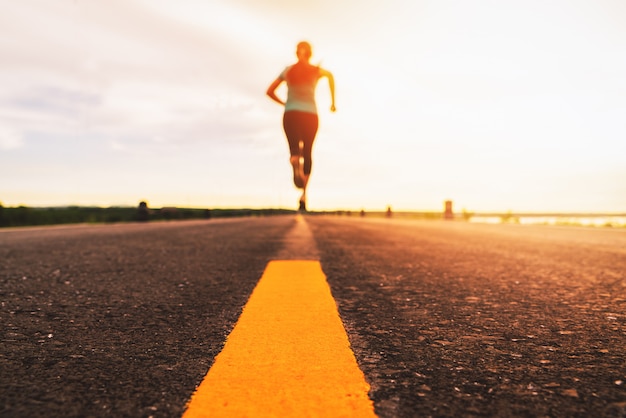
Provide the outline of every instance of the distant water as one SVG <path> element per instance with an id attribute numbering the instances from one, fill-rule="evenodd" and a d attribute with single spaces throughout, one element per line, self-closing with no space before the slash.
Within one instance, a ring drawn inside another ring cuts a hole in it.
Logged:
<path id="1" fill-rule="evenodd" d="M 626 227 L 626 216 L 592 216 L 569 216 L 565 215 L 549 216 L 519 216 L 512 215 L 508 216 L 472 216 L 469 222 L 498 224 L 503 223 L 511 223 L 527 225 L 552 225 L 575 226 L 600 227 Z"/>

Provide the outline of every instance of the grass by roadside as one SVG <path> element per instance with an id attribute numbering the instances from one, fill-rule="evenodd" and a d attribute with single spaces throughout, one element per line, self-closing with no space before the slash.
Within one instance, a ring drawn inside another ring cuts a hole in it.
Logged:
<path id="1" fill-rule="evenodd" d="M 0 227 L 36 226 L 47 225 L 87 223 L 108 223 L 152 221 L 182 220 L 250 216 L 265 216 L 295 212 L 284 209 L 210 209 L 178 208 L 170 207 L 153 209 L 146 206 L 134 207 L 82 207 L 78 206 L 60 207 L 47 207 L 43 208 L 22 206 L 16 207 L 4 207 L 0 205 Z"/>
<path id="2" fill-rule="evenodd" d="M 203 219 L 251 216 L 267 216 L 297 213 L 293 210 L 276 208 L 260 209 L 233 208 L 229 209 L 220 208 L 216 209 L 165 207 L 161 208 L 149 208 L 143 202 L 137 207 L 83 207 L 79 206 L 57 207 L 3 207 L 0 203 L 0 228 L 5 227 L 34 226 L 85 223 L 109 223 Z M 464 211 L 453 215 L 453 221 L 498 224 L 508 224 L 597 227 L 626 228 L 626 214 L 514 214 L 510 212 L 505 214 L 478 214 Z M 317 211 L 307 212 L 311 215 L 333 215 L 338 216 L 438 220 L 446 219 L 444 212 L 415 212 L 367 211 L 335 210 L 333 211 Z"/>

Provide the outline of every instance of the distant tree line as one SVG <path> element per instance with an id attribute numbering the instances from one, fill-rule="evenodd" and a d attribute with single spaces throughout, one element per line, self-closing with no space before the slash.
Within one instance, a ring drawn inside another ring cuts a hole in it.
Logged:
<path id="1" fill-rule="evenodd" d="M 76 206 L 43 208 L 22 206 L 16 207 L 5 207 L 0 203 L 0 227 L 29 226 L 86 223 L 109 223 L 177 220 L 206 219 L 226 217 L 259 216 L 273 215 L 287 213 L 293 213 L 293 211 L 280 209 L 212 209 L 164 208 L 153 209 L 148 207 L 142 202 L 139 207 L 110 207 L 106 208 L 98 207 L 86 207 Z"/>

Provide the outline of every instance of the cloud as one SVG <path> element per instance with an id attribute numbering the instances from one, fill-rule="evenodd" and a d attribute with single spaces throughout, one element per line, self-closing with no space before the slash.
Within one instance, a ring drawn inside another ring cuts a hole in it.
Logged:
<path id="1" fill-rule="evenodd" d="M 0 150 L 10 150 L 19 148 L 23 146 L 23 141 L 20 135 L 15 131 L 9 128 L 0 125 Z"/>
<path id="2" fill-rule="evenodd" d="M 246 119 L 262 112 L 263 92 L 270 77 L 262 72 L 255 78 L 251 68 L 253 59 L 241 43 L 254 40 L 254 19 L 242 11 L 215 3 L 131 2 L 113 0 L 109 2 L 51 2 L 32 1 L 7 4 L 0 19 L 3 29 L 3 40 L 0 44 L 0 55 L 4 69 L 0 79 L 0 112 L 5 116 L 7 138 L 26 138 L 33 132 L 55 135 L 69 132 L 103 138 L 120 151 L 144 146 L 148 138 L 161 137 L 173 142 L 244 140 L 255 135 L 254 129 L 246 126 Z M 249 31 L 233 31 L 224 17 L 240 26 L 246 22 Z M 15 146 L 17 139 L 3 139 L 3 147 Z M 198 13 L 201 5 L 207 13 Z"/>
<path id="3" fill-rule="evenodd" d="M 286 0 L 106 0 L 22 0 L 4 3 L 0 19 L 0 150 L 23 148 L 19 153 L 0 153 L 0 171 L 4 174 L 37 161 L 48 161 L 56 170 L 69 165 L 94 175 L 96 158 L 100 171 L 114 165 L 120 177 L 131 176 L 134 169 L 150 172 L 165 164 L 173 170 L 185 171 L 188 158 L 210 159 L 214 170 L 234 168 L 232 161 L 261 165 L 257 156 L 286 152 L 280 121 L 282 110 L 263 95 L 268 85 L 294 58 L 294 44 L 304 37 L 314 44 L 314 60 L 336 73 L 338 113 L 327 115 L 326 83 L 319 83 L 320 132 L 316 150 L 323 153 L 329 188 L 337 187 L 336 166 L 349 173 L 365 167 L 387 184 L 397 183 L 397 154 L 408 155 L 400 192 L 387 187 L 385 194 L 399 193 L 428 176 L 438 194 L 445 192 L 453 182 L 463 189 L 468 177 L 457 173 L 478 172 L 476 160 L 491 168 L 499 166 L 485 157 L 487 151 L 504 155 L 513 168 L 538 170 L 547 183 L 556 171 L 574 172 L 581 163 L 623 165 L 624 97 L 625 43 L 623 19 L 618 3 L 525 2 L 511 6 L 478 0 L 469 6 L 463 2 L 399 1 L 391 3 L 322 0 L 305 4 Z M 452 180 L 429 175 L 447 163 L 457 171 Z M 33 174 L 25 174 L 33 184 L 44 184 Z M 222 187 L 246 187 L 250 181 Z M 197 167 L 210 167 L 205 161 L 197 161 Z M 322 169 L 314 179 L 324 180 Z"/>

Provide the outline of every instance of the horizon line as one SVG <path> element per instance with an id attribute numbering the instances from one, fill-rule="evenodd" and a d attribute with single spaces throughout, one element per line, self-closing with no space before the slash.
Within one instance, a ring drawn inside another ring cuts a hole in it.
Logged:
<path id="1" fill-rule="evenodd" d="M 609 216 L 626 217 L 626 212 L 598 211 L 599 212 L 581 211 L 544 211 L 546 210 L 533 211 L 523 210 L 525 211 L 506 210 L 502 211 L 494 210 L 478 211 L 464 209 L 460 211 L 452 211 L 456 215 L 466 215 L 474 217 L 480 216 L 484 217 L 495 216 L 537 217 L 564 216 L 579 217 L 592 216 L 596 217 L 603 216 Z M 269 211 L 273 210 L 298 212 L 296 209 L 283 207 L 230 207 L 220 206 L 214 207 L 180 206 L 167 205 L 158 207 L 148 207 L 152 209 L 209 210 L 256 211 Z M 131 209 L 135 209 L 139 206 L 127 205 L 112 205 L 108 206 L 98 205 L 81 205 L 77 204 L 32 206 L 24 204 L 13 206 L 5 206 L 0 203 L 0 208 L 11 209 L 27 208 L 40 210 L 49 209 L 88 208 L 108 209 L 112 208 Z M 311 213 L 359 212 L 372 213 L 386 213 L 389 209 L 343 208 L 334 208 L 332 209 L 312 209 L 307 211 Z M 394 210 L 391 206 L 391 212 L 395 214 L 427 214 L 444 213 L 446 209 L 402 209 Z"/>

